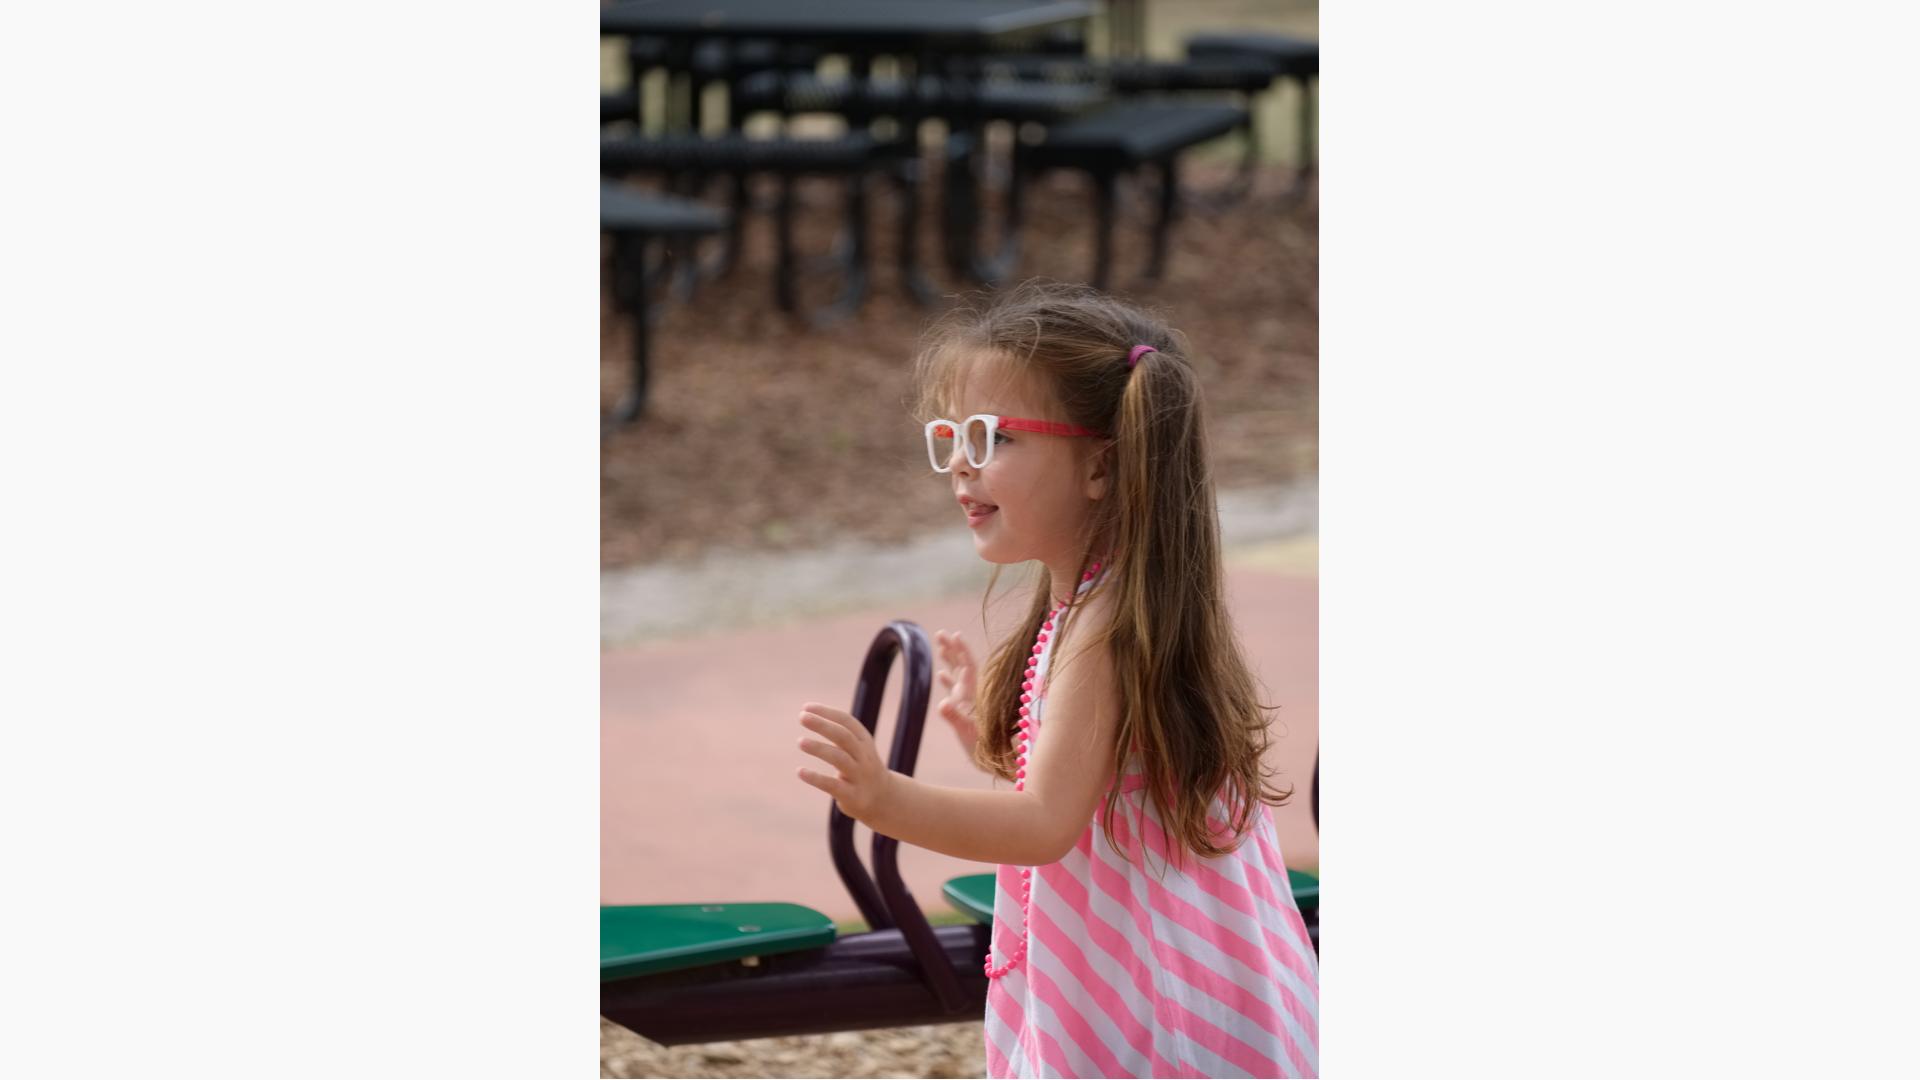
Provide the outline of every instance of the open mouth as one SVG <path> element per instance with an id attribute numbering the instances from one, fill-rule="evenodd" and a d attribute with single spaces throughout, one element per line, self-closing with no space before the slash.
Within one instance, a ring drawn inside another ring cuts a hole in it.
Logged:
<path id="1" fill-rule="evenodd" d="M 976 505 L 969 508 L 967 516 L 970 523 L 976 523 L 983 520 L 997 511 L 997 506 L 986 506 Z"/>

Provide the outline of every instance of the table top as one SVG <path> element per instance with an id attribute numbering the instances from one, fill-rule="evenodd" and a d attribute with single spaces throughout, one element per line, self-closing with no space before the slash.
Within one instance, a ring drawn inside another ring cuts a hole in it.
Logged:
<path id="1" fill-rule="evenodd" d="M 656 235 L 679 234 L 698 234 L 719 231 L 727 226 L 729 216 L 720 210 L 693 200 L 633 189 L 602 181 L 600 198 L 601 224 L 603 231 L 629 231 Z"/>
<path id="2" fill-rule="evenodd" d="M 1010 39 L 1091 18 L 1098 8 L 1094 0 L 838 0 L 809 4 L 786 0 L 623 0 L 600 9 L 602 35 L 708 37 L 762 37 L 830 43 L 983 49 Z"/>

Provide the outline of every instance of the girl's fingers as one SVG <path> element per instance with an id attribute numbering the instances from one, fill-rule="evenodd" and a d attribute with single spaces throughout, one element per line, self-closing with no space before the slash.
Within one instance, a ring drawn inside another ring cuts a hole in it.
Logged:
<path id="1" fill-rule="evenodd" d="M 851 719 L 850 715 L 841 710 L 815 702 L 803 703 L 802 714 L 810 714 L 839 723 Z"/>
<path id="2" fill-rule="evenodd" d="M 820 731 L 842 745 L 851 748 L 850 739 L 856 744 L 861 741 L 871 741 L 871 735 L 858 718 L 845 711 L 810 703 L 802 709 L 803 723 L 809 717 L 821 724 Z"/>
<path id="3" fill-rule="evenodd" d="M 844 782 L 835 777 L 828 777 L 805 768 L 800 768 L 797 772 L 799 779 L 827 793 L 837 799 L 841 798 L 847 793 L 847 788 Z"/>
<path id="4" fill-rule="evenodd" d="M 802 716 L 800 721 L 803 726 L 826 737 L 843 750 L 852 751 L 858 747 L 859 743 L 856 736 L 844 726 L 816 715 L 810 713 Z"/>
<path id="5" fill-rule="evenodd" d="M 843 775 L 852 772 L 854 764 L 850 755 L 836 747 L 811 739 L 803 737 L 798 740 L 799 749 L 816 757 L 835 767 Z"/>
<path id="6" fill-rule="evenodd" d="M 815 702 L 808 702 L 803 704 L 802 710 L 804 714 L 814 715 L 840 725 L 864 729 L 864 725 L 849 712 Z"/>

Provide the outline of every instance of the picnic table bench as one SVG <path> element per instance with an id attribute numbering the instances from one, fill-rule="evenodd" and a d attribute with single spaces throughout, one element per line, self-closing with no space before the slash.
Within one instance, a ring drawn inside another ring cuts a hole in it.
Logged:
<path id="1" fill-rule="evenodd" d="M 773 273 L 775 303 L 782 312 L 798 312 L 796 284 L 797 257 L 793 231 L 795 178 L 808 175 L 843 176 L 854 189 L 885 160 L 876 151 L 875 141 L 862 133 L 833 138 L 757 138 L 735 133 L 719 136 L 685 135 L 615 135 L 602 137 L 601 170 L 610 177 L 642 172 L 664 175 L 670 186 L 687 177 L 699 181 L 710 175 L 727 175 L 743 179 L 752 173 L 777 175 L 781 186 L 775 217 L 777 255 Z M 852 261 L 838 297 L 822 309 L 807 314 L 816 326 L 828 324 L 853 311 L 865 296 L 867 284 L 865 259 Z M 865 214 L 855 213 L 850 221 L 859 250 L 865 249 Z M 737 230 L 728 243 L 738 247 Z"/>
<path id="2" fill-rule="evenodd" d="M 643 414 L 648 388 L 648 356 L 652 313 L 646 269 L 647 248 L 656 240 L 690 238 L 720 232 L 727 224 L 727 215 L 719 209 L 688 200 L 634 190 L 603 182 L 600 199 L 602 232 L 613 238 L 612 273 L 615 306 L 631 314 L 634 330 L 629 386 L 611 414 L 602 418 L 602 439 L 638 419 Z"/>
<path id="3" fill-rule="evenodd" d="M 1231 60 L 1265 66 L 1270 79 L 1297 83 L 1300 109 L 1297 121 L 1296 175 L 1291 194 L 1298 196 L 1315 170 L 1317 131 L 1317 113 L 1313 90 L 1318 74 L 1318 41 L 1279 34 L 1235 31 L 1195 33 L 1188 38 L 1186 46 L 1189 58 L 1196 61 Z"/>
<path id="4" fill-rule="evenodd" d="M 1107 289 L 1110 280 L 1117 180 L 1123 173 L 1145 165 L 1158 169 L 1160 181 L 1159 203 L 1144 278 L 1156 281 L 1164 272 L 1171 226 L 1177 214 L 1179 155 L 1190 147 L 1245 127 L 1249 119 L 1243 106 L 1219 102 L 1142 100 L 1118 102 L 1091 114 L 1049 129 L 1040 144 L 1019 147 L 1015 157 L 1015 192 L 1027 178 L 1051 169 L 1067 168 L 1085 172 L 1092 181 L 1096 198 L 1096 251 L 1089 280 L 1098 288 Z M 1018 216 L 1018 199 L 1010 201 L 1010 216 Z"/>

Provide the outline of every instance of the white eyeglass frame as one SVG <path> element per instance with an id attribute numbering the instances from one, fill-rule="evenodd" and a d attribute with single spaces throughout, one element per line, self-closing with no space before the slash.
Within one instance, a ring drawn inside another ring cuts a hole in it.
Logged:
<path id="1" fill-rule="evenodd" d="M 1022 431 L 1053 435 L 1103 437 L 1101 433 L 1074 425 L 1037 419 L 1009 417 L 992 414 L 974 414 L 959 422 L 945 418 L 935 418 L 927 422 L 924 429 L 929 459 L 935 472 L 944 474 L 951 472 L 951 453 L 946 462 L 940 461 L 935 442 L 937 428 L 943 425 L 953 430 L 955 438 L 964 449 L 969 464 L 977 470 L 983 469 L 992 461 L 996 435 L 999 430 Z M 986 430 L 985 452 L 982 460 L 974 461 L 971 441 L 963 437 L 975 421 L 983 422 Z"/>

